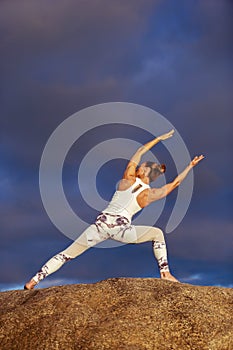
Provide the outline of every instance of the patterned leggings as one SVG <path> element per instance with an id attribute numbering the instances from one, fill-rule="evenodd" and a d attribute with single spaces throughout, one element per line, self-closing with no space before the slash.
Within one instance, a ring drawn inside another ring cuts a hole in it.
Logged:
<path id="1" fill-rule="evenodd" d="M 130 223 L 128 219 L 119 215 L 114 215 L 105 213 L 101 213 L 97 218 L 94 224 L 89 226 L 81 235 L 81 236 L 72 243 L 68 248 L 52 257 L 49 261 L 46 262 L 33 278 L 33 279 L 37 284 L 46 277 L 61 268 L 64 263 L 75 258 L 91 247 L 109 238 L 125 243 L 141 243 L 149 241 L 152 241 L 153 252 L 158 264 L 161 273 L 162 272 L 169 271 L 166 246 L 163 233 L 161 229 L 155 227 L 141 226 L 135 226 Z"/>

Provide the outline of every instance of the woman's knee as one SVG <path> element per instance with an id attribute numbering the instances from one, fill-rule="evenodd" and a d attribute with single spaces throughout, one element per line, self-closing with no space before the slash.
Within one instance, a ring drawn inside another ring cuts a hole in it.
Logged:
<path id="1" fill-rule="evenodd" d="M 164 236 L 163 232 L 160 228 L 154 227 L 152 227 L 151 235 L 151 239 L 154 241 L 158 240 L 159 241 L 164 241 Z"/>
<path id="2" fill-rule="evenodd" d="M 164 240 L 163 232 L 160 228 L 154 227 L 140 226 L 136 226 L 137 238 L 137 243 L 140 243 L 148 241 L 158 241 L 163 242 Z"/>
<path id="3" fill-rule="evenodd" d="M 76 258 L 77 256 L 81 254 L 89 248 L 86 244 L 77 242 L 76 241 L 73 243 L 62 252 L 64 254 L 68 256 L 72 259 Z"/>

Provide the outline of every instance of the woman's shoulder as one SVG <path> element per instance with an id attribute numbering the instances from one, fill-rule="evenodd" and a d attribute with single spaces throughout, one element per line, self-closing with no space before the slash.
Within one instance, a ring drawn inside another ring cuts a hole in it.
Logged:
<path id="1" fill-rule="evenodd" d="M 132 179 L 124 179 L 124 178 L 120 180 L 118 184 L 117 189 L 119 191 L 125 191 L 129 189 L 129 188 L 133 186 L 133 184 L 137 181 L 136 179 L 138 178 Z"/>

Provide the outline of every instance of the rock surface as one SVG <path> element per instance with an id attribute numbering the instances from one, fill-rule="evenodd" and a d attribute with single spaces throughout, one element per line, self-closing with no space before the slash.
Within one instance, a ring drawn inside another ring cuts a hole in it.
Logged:
<path id="1" fill-rule="evenodd" d="M 66 350 L 97 350 L 101 349 L 118 350 L 143 350 L 148 349 L 171 350 L 233 350 L 232 336 L 233 332 L 233 289 L 214 287 L 202 287 L 175 283 L 158 279 L 121 278 L 119 279 L 110 279 L 93 284 L 71 285 L 26 291 L 21 290 L 4 292 L 0 293 L 0 350 L 29 350 L 33 349 L 40 350 Z"/>

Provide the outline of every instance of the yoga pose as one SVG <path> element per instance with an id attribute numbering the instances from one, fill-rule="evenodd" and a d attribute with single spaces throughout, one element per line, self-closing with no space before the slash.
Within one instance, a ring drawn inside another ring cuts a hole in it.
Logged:
<path id="1" fill-rule="evenodd" d="M 66 262 L 78 256 L 91 247 L 107 239 L 113 239 L 125 243 L 139 243 L 152 241 L 153 251 L 158 264 L 161 278 L 177 282 L 179 281 L 170 273 L 168 263 L 166 245 L 163 233 L 161 229 L 156 227 L 142 226 L 135 226 L 131 224 L 132 217 L 143 208 L 153 202 L 163 198 L 175 189 L 184 179 L 192 168 L 200 162 L 204 157 L 203 155 L 196 156 L 184 170 L 171 182 L 159 188 L 151 188 L 149 184 L 165 172 L 166 168 L 164 164 L 161 165 L 153 162 L 143 162 L 140 166 L 141 157 L 155 145 L 159 142 L 172 137 L 174 130 L 171 131 L 156 138 L 140 147 L 130 160 L 127 166 L 122 179 L 119 183 L 118 188 L 106 209 L 99 214 L 95 222 L 86 229 L 68 248 L 54 256 L 47 262 L 43 266 L 29 282 L 25 284 L 24 288 L 29 290 L 33 288 L 46 277 L 57 270 Z"/>

